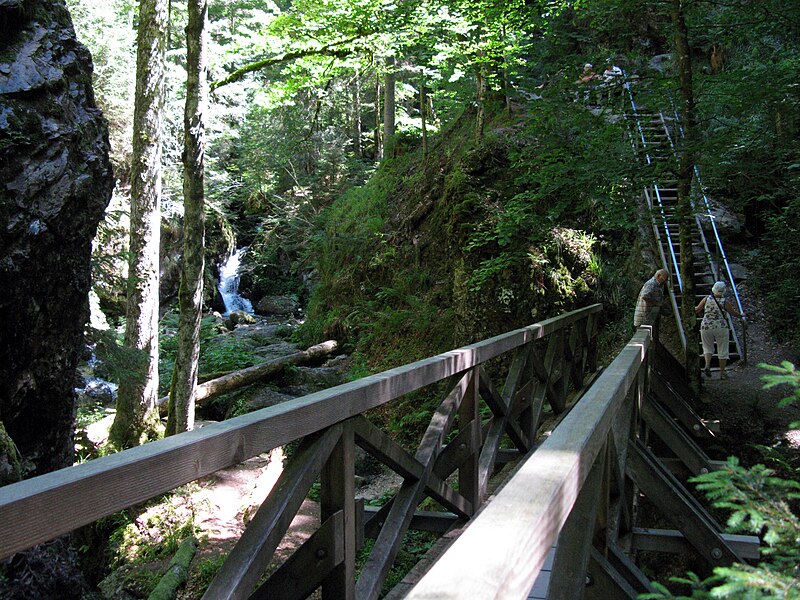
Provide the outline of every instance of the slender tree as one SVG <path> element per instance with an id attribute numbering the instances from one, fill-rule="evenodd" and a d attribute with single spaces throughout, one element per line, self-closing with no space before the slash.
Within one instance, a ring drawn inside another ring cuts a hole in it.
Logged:
<path id="1" fill-rule="evenodd" d="M 419 94 L 420 110 L 421 126 L 423 159 L 427 158 L 428 152 L 427 117 L 427 104 L 428 102 L 425 85 L 425 74 L 424 67 L 421 71 L 419 86 L 420 84 Z"/>
<path id="2" fill-rule="evenodd" d="M 684 0 L 672 0 L 670 7 L 671 19 L 675 30 L 674 45 L 678 63 L 678 69 L 680 100 L 680 110 L 684 133 L 683 145 L 680 150 L 677 178 L 677 208 L 679 223 L 680 257 L 680 268 L 683 285 L 681 307 L 681 317 L 686 338 L 685 363 L 691 387 L 699 394 L 700 388 L 699 342 L 695 326 L 695 317 L 694 308 L 696 299 L 694 275 L 694 256 L 692 246 L 692 233 L 694 229 L 691 189 L 695 164 L 696 134 L 697 129 L 693 85 L 693 74 Z"/>
<path id="3" fill-rule="evenodd" d="M 385 74 L 384 97 L 384 111 L 383 116 L 384 120 L 383 135 L 383 158 L 389 158 L 393 155 L 395 142 L 395 120 L 396 104 L 395 100 L 396 76 L 395 70 L 396 60 L 394 57 L 389 57 L 386 62 L 387 66 L 387 70 Z"/>
<path id="4" fill-rule="evenodd" d="M 476 114 L 475 137 L 479 143 L 483 138 L 486 119 L 486 97 L 487 87 L 485 73 L 483 64 L 479 63 L 476 70 L 476 104 L 477 110 Z"/>
<path id="5" fill-rule="evenodd" d="M 362 131 L 362 113 L 361 84 L 360 68 L 356 67 L 353 79 L 352 90 L 353 116 L 353 150 L 355 158 L 362 158 L 363 154 Z"/>
<path id="6" fill-rule="evenodd" d="M 179 320 L 177 353 L 171 383 L 167 429 L 168 436 L 192 429 L 194 425 L 194 393 L 197 382 L 200 332 L 202 313 L 205 231 L 204 208 L 204 161 L 205 113 L 207 101 L 207 0 L 188 0 L 188 21 L 186 29 L 187 59 L 187 86 L 184 119 L 184 250 L 179 297 L 180 316 Z"/>
<path id="7" fill-rule="evenodd" d="M 158 418 L 156 403 L 158 395 L 158 336 L 160 216 L 162 136 L 165 72 L 165 45 L 167 25 L 167 0 L 141 0 L 137 38 L 136 88 L 133 127 L 133 155 L 131 174 L 130 251 L 127 298 L 125 345 L 145 352 L 147 358 L 132 376 L 121 380 L 118 395 L 116 416 L 110 432 L 110 440 L 116 447 L 123 448 L 138 445 L 155 434 Z"/>
<path id="8" fill-rule="evenodd" d="M 374 160 L 382 160 L 384 151 L 383 149 L 381 131 L 381 120 L 382 118 L 381 107 L 382 87 L 379 74 L 376 76 L 375 99 L 375 127 L 373 137 L 374 135 Z"/>

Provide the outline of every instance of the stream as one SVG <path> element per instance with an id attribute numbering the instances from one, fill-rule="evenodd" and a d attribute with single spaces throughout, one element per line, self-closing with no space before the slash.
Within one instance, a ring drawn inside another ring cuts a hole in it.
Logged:
<path id="1" fill-rule="evenodd" d="M 298 325 L 298 321 L 290 315 L 280 314 L 255 315 L 251 301 L 239 294 L 240 266 L 246 247 L 236 249 L 220 268 L 220 278 L 218 289 L 225 306 L 224 316 L 214 312 L 221 333 L 204 343 L 214 345 L 220 342 L 223 353 L 225 344 L 234 344 L 256 358 L 257 363 L 269 361 L 297 352 L 300 348 L 288 339 L 292 329 Z M 275 378 L 254 384 L 234 394 L 242 395 L 246 412 L 279 403 L 345 382 L 348 363 L 346 355 L 330 356 L 322 365 L 296 367 Z M 101 362 L 92 351 L 87 360 L 79 366 L 81 383 L 75 388 L 78 398 L 78 407 L 113 418 L 118 385 L 96 376 L 103 370 Z M 108 431 L 88 431 L 97 428 L 88 427 L 87 432 L 88 441 L 95 443 L 102 442 Z M 237 311 L 245 312 L 252 317 L 246 320 L 230 320 L 230 314 Z M 166 331 L 162 323 L 160 335 L 162 342 L 178 332 L 170 330 Z M 225 418 L 224 414 L 210 418 Z"/>
<path id="2" fill-rule="evenodd" d="M 225 308 L 225 317 L 236 311 L 243 311 L 252 315 L 254 311 L 251 301 L 239 294 L 239 284 L 240 278 L 239 271 L 242 259 L 247 247 L 242 247 L 235 250 L 227 260 L 220 268 L 220 281 L 218 287 L 219 292 L 222 298 Z"/>

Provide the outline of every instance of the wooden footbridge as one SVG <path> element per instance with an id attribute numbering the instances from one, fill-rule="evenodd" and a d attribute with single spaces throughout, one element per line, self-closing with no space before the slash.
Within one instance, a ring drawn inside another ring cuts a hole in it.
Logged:
<path id="1" fill-rule="evenodd" d="M 592 305 L 462 348 L 213 425 L 0 488 L 0 559 L 277 447 L 300 440 L 279 479 L 206 592 L 206 599 L 305 599 L 320 589 L 323 600 L 379 599 L 388 573 L 409 528 L 443 533 L 437 559 L 391 591 L 391 596 L 418 599 L 634 598 L 650 586 L 635 563 L 639 551 L 693 552 L 712 567 L 757 557 L 757 539 L 725 535 L 701 505 L 686 491 L 679 478 L 716 468 L 700 447 L 714 435 L 693 411 L 680 367 L 652 336 L 651 328 L 641 327 L 608 366 L 598 370 L 595 339 L 602 320 L 601 305 Z M 369 411 L 423 388 L 440 391 L 442 399 L 416 449 L 404 448 L 369 420 Z M 372 512 L 355 498 L 355 456 L 357 445 L 404 478 L 392 500 Z M 281 566 L 264 577 L 275 551 L 314 481 L 321 483 L 321 517 L 318 530 Z M 370 554 L 356 561 L 365 537 L 376 538 Z M 439 510 L 418 510 L 425 499 L 431 498 Z M 509 475 L 497 490 L 491 482 L 505 471 Z M 665 529 L 643 528 L 657 522 L 671 524 Z"/>

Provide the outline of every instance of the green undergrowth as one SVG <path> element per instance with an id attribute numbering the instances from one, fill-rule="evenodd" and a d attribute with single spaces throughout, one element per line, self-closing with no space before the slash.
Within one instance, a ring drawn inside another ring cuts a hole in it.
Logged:
<path id="1" fill-rule="evenodd" d="M 435 534 L 418 531 L 408 531 L 404 537 L 396 558 L 385 580 L 379 598 L 383 597 L 399 583 L 435 543 L 438 538 Z M 357 574 L 362 569 L 375 543 L 375 539 L 366 539 L 363 546 L 356 559 Z"/>
<path id="2" fill-rule="evenodd" d="M 201 507 L 195 506 L 191 494 L 197 490 L 197 484 L 191 483 L 142 504 L 107 516 L 73 533 L 83 571 L 88 579 L 97 583 L 99 589 L 111 597 L 127 597 L 146 598 L 159 581 L 167 564 L 186 537 L 198 535 L 199 531 L 195 524 L 195 516 Z"/>
<path id="3" fill-rule="evenodd" d="M 228 335 L 218 328 L 215 316 L 207 316 L 202 319 L 200 334 L 199 376 L 217 374 L 249 367 L 262 360 L 252 351 L 258 345 L 258 340 L 241 339 Z M 162 395 L 168 393 L 170 385 L 178 344 L 177 330 L 178 324 L 178 314 L 169 313 L 162 318 L 160 325 L 161 329 L 159 366 L 159 390 Z"/>
<path id="4" fill-rule="evenodd" d="M 795 272 L 800 266 L 800 201 L 795 198 L 780 209 L 771 212 L 766 219 L 766 231 L 761 241 L 761 250 L 755 254 L 755 282 L 759 289 L 763 290 L 766 301 L 765 306 L 770 318 L 771 331 L 778 339 L 791 343 L 795 352 L 800 352 L 800 291 L 790 277 L 775 277 L 775 269 L 778 264 L 785 273 Z M 796 170 L 800 171 L 800 166 L 795 164 Z"/>
<path id="5" fill-rule="evenodd" d="M 124 564 L 139 563 L 171 557 L 185 538 L 198 532 L 194 524 L 195 508 L 191 503 L 191 485 L 150 502 L 133 512 L 123 513 L 122 522 L 112 535 L 110 540 L 112 556 L 112 567 L 118 567 Z"/>
<path id="6" fill-rule="evenodd" d="M 629 279 L 623 272 L 635 238 L 636 209 L 634 189 L 638 184 L 629 160 L 630 149 L 619 124 L 586 111 L 555 87 L 550 94 L 522 116 L 498 110 L 480 141 L 476 141 L 473 115 L 469 110 L 432 145 L 424 160 L 420 150 L 386 160 L 365 185 L 349 190 L 322 213 L 310 252 L 319 278 L 308 305 L 308 318 L 293 338 L 305 345 L 336 338 L 346 350 L 359 356 L 359 374 L 374 373 L 483 339 L 596 302 L 603 302 L 609 322 L 625 318 L 624 307 L 630 303 Z M 420 411 L 399 409 L 398 421 Z M 430 410 L 434 398 L 424 397 L 425 410 Z"/>

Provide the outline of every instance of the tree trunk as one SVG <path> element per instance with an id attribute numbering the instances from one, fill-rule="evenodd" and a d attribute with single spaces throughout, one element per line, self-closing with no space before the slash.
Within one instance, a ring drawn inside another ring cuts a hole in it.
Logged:
<path id="1" fill-rule="evenodd" d="M 207 99 L 207 35 L 206 31 L 207 13 L 207 0 L 188 0 L 188 23 L 186 28 L 187 58 L 187 89 L 184 122 L 184 248 L 179 299 L 180 314 L 178 332 L 178 345 L 171 383 L 170 399 L 166 434 L 170 435 L 193 429 L 195 408 L 194 393 L 198 375 L 199 341 L 202 312 L 205 232 L 204 207 L 204 122 Z"/>
<path id="2" fill-rule="evenodd" d="M 506 111 L 510 115 L 512 111 L 511 98 L 511 85 L 509 75 L 508 56 L 504 53 L 502 61 L 502 90 Z M 507 42 L 507 33 L 506 26 L 505 23 L 502 27 L 502 34 L 504 42 Z"/>
<path id="3" fill-rule="evenodd" d="M 164 99 L 165 41 L 167 21 L 167 0 L 140 0 L 139 26 L 137 38 L 137 59 L 135 104 L 133 126 L 133 159 L 131 169 L 130 253 L 127 298 L 125 345 L 144 351 L 147 357 L 135 375 L 121 380 L 118 392 L 117 412 L 110 436 L 112 443 L 120 449 L 135 446 L 155 435 L 158 422 L 156 403 L 158 396 L 158 367 L 159 250 L 163 105 Z"/>
<path id="4" fill-rule="evenodd" d="M 427 120 L 427 96 L 425 86 L 425 79 L 423 74 L 420 78 L 420 110 L 421 122 L 422 148 L 423 160 L 427 158 L 428 152 Z"/>
<path id="5" fill-rule="evenodd" d="M 330 340 L 311 347 L 304 351 L 300 351 L 286 356 L 227 374 L 196 386 L 195 391 L 195 399 L 197 403 L 214 396 L 230 392 L 264 379 L 280 372 L 288 365 L 302 365 L 332 353 L 338 346 L 336 341 Z M 159 399 L 158 404 L 167 403 L 167 397 Z"/>
<path id="6" fill-rule="evenodd" d="M 486 82 L 485 75 L 483 71 L 484 65 L 478 65 L 476 73 L 476 102 L 477 106 L 476 123 L 476 128 L 475 135 L 478 142 L 482 141 L 484 133 L 485 123 Z"/>
<path id="7" fill-rule="evenodd" d="M 688 32 L 685 20 L 683 0 L 672 0 L 671 16 L 675 30 L 675 49 L 678 61 L 680 100 L 680 110 L 684 133 L 683 145 L 680 149 L 680 159 L 677 177 L 677 208 L 679 223 L 680 255 L 680 270 L 683 283 L 681 307 L 681 316 L 686 339 L 685 355 L 684 359 L 690 386 L 696 394 L 700 393 L 699 339 L 695 326 L 695 314 L 694 309 L 696 298 L 694 275 L 694 257 L 692 245 L 692 234 L 695 227 L 693 209 L 691 201 L 691 186 L 694 172 L 696 141 L 695 107 L 693 93 L 693 77 Z"/>
<path id="8" fill-rule="evenodd" d="M 353 102 L 353 148 L 354 156 L 359 159 L 363 157 L 362 148 L 362 128 L 361 105 L 361 82 L 360 69 L 356 67 L 353 84 L 352 98 Z"/>
<path id="9" fill-rule="evenodd" d="M 381 121 L 382 117 L 381 106 L 382 88 L 379 75 L 376 79 L 375 121 L 374 140 L 375 151 L 374 156 L 375 160 L 379 161 L 383 159 L 383 152 L 381 130 Z"/>
<path id="10" fill-rule="evenodd" d="M 389 57 L 387 60 L 387 71 L 385 76 L 384 95 L 384 128 L 383 154 L 384 158 L 390 158 L 393 156 L 395 143 L 395 113 L 396 109 L 395 100 L 395 86 L 396 80 L 395 67 L 396 61 L 394 57 Z"/>

